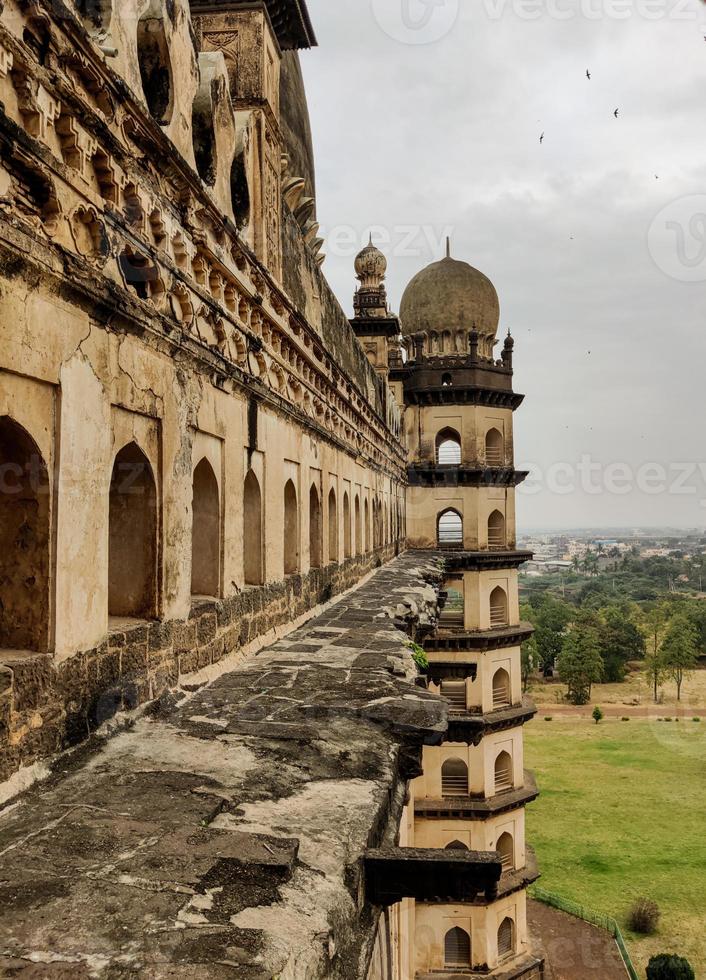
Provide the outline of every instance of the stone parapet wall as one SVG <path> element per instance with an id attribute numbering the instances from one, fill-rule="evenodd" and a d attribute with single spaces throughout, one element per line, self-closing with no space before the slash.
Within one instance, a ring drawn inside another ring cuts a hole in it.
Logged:
<path id="1" fill-rule="evenodd" d="M 381 550 L 261 587 L 248 588 L 225 600 L 196 600 L 188 619 L 115 624 L 100 646 L 78 653 L 56 666 L 52 656 L 0 650 L 0 783 L 22 767 L 33 764 L 83 740 L 120 711 L 131 711 L 190 681 L 189 676 L 239 653 L 274 630 L 281 629 L 355 585 L 361 578 L 394 555 L 394 545 Z"/>
<path id="2" fill-rule="evenodd" d="M 378 569 L 365 583 L 328 605 L 305 624 L 196 691 L 182 694 L 110 739 L 63 758 L 53 777 L 0 811 L 0 853 L 4 854 L 0 901 L 0 975 L 75 976 L 236 978 L 240 980 L 361 980 L 367 975 L 381 912 L 367 898 L 363 858 L 368 848 L 394 844 L 410 776 L 419 771 L 422 744 L 440 739 L 448 721 L 445 702 L 419 687 L 407 639 L 435 623 L 438 558 L 407 554 Z M 244 615 L 233 607 L 221 628 L 207 609 L 194 621 L 207 646 Z M 172 636 L 193 625 L 172 626 Z"/>

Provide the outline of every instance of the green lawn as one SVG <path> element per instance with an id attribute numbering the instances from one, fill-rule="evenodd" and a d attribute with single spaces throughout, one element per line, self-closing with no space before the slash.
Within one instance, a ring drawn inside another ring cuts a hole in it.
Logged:
<path id="1" fill-rule="evenodd" d="M 701 722 L 605 721 L 598 726 L 587 720 L 558 719 L 546 723 L 541 716 L 525 728 L 526 765 L 535 771 L 542 795 L 527 811 L 528 842 L 536 849 L 542 873 L 541 886 L 618 919 L 639 972 L 656 952 L 673 951 L 689 958 L 698 977 L 706 977 L 706 719 Z M 633 898 L 643 895 L 655 899 L 663 912 L 658 935 L 646 939 L 631 935 L 625 924 L 625 914 Z"/>

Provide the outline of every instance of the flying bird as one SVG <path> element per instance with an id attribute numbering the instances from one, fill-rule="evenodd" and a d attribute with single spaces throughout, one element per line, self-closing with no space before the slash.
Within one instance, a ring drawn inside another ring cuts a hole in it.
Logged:
<path id="1" fill-rule="evenodd" d="M 539 141 L 541 146 L 542 143 L 543 144 L 545 133 L 544 135 L 544 131 L 541 135 Z"/>
<path id="2" fill-rule="evenodd" d="M 614 111 L 614 115 L 616 119 L 618 118 L 619 114 L 619 110 L 617 107 Z"/>
<path id="3" fill-rule="evenodd" d="M 590 70 L 587 69 L 586 72 L 586 76 L 588 80 L 591 80 L 591 75 Z"/>

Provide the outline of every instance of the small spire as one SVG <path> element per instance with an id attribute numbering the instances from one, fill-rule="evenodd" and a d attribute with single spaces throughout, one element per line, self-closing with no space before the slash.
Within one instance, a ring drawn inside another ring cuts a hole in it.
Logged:
<path id="1" fill-rule="evenodd" d="M 369 237 L 369 246 L 372 246 L 373 242 L 372 241 L 372 233 L 370 230 Z"/>
<path id="2" fill-rule="evenodd" d="M 450 236 L 446 236 L 446 258 L 450 258 L 451 257 L 451 253 Z"/>

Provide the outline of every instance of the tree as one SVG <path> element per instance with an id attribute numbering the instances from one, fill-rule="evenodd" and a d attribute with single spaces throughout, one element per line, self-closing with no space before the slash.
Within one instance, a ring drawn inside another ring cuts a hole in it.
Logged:
<path id="1" fill-rule="evenodd" d="M 559 658 L 559 675 L 563 682 L 567 684 L 567 697 L 575 705 L 587 704 L 590 700 L 592 685 L 601 680 L 603 672 L 603 663 L 600 652 L 600 646 L 597 628 L 578 621 L 565 636 Z"/>
<path id="2" fill-rule="evenodd" d="M 624 680 L 627 663 L 632 660 L 644 659 L 645 653 L 645 640 L 643 635 L 631 619 L 632 610 L 628 604 L 612 605 L 601 611 L 601 624 L 599 630 L 601 653 L 604 663 L 604 682 L 619 682 Z"/>
<path id="3" fill-rule="evenodd" d="M 538 667 L 540 661 L 536 638 L 532 636 L 522 644 L 521 651 L 521 668 L 522 686 L 523 692 L 526 692 L 531 675 Z"/>
<path id="4" fill-rule="evenodd" d="M 539 661 L 538 666 L 544 671 L 553 669 L 555 662 L 561 651 L 564 631 L 574 615 L 574 611 L 570 605 L 564 601 L 549 595 L 543 595 L 534 612 L 535 637 Z"/>
<path id="5" fill-rule="evenodd" d="M 680 956 L 668 954 L 661 954 L 650 959 L 646 971 L 647 980 L 695 980 L 695 972 L 687 960 Z"/>
<path id="6" fill-rule="evenodd" d="M 603 718 L 604 714 L 602 710 L 599 706 L 595 706 L 593 711 L 592 716 L 597 726 Z"/>
<path id="7" fill-rule="evenodd" d="M 660 652 L 664 668 L 676 683 L 677 687 L 677 700 L 681 700 L 681 688 L 686 674 L 696 668 L 697 656 L 697 645 L 698 637 L 696 629 L 684 615 L 677 615 L 672 620 L 662 644 Z"/>
<path id="8" fill-rule="evenodd" d="M 668 619 L 668 608 L 666 603 L 662 602 L 654 605 L 648 609 L 642 620 L 641 629 L 647 641 L 647 650 L 645 660 L 645 669 L 653 689 L 654 702 L 658 703 L 658 691 L 666 676 L 666 671 L 660 651 L 662 641 Z"/>

